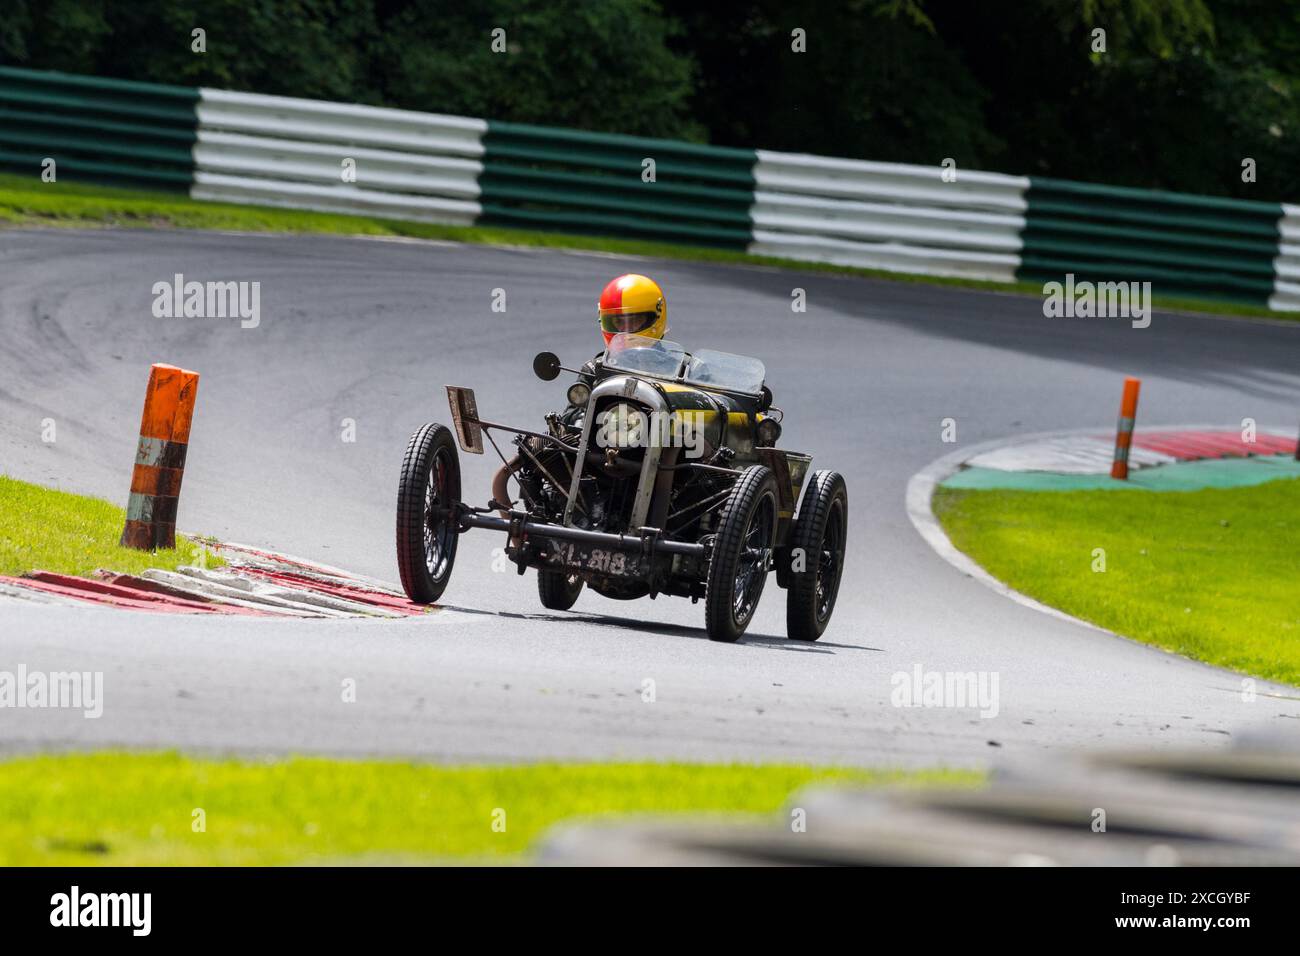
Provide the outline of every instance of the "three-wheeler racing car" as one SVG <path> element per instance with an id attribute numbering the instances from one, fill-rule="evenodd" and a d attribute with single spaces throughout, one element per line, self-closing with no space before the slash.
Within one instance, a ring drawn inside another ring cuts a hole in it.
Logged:
<path id="1" fill-rule="evenodd" d="M 545 414 L 545 431 L 516 428 L 481 418 L 472 388 L 446 386 L 455 436 L 443 424 L 427 423 L 410 438 L 401 470 L 397 506 L 396 539 L 399 572 L 406 595 L 415 603 L 435 603 L 447 587 L 455 560 L 459 535 L 476 527 L 505 533 L 505 554 L 519 570 L 537 568 L 541 604 L 550 610 L 570 610 L 585 585 L 605 597 L 623 600 L 666 594 L 705 600 L 707 636 L 734 643 L 749 626 L 771 570 L 787 593 L 787 636 L 797 640 L 817 640 L 829 624 L 841 579 L 846 548 L 847 494 L 843 477 L 832 470 L 809 471 L 811 456 L 777 448 L 783 417 L 764 382 L 765 368 L 757 359 L 710 350 L 689 353 L 676 343 L 620 332 L 585 369 L 566 369 L 552 352 L 537 354 L 532 367 L 540 379 L 551 382 L 563 371 L 576 373 L 564 411 Z M 484 508 L 463 502 L 458 453 L 483 454 L 485 435 L 503 462 Z M 510 432 L 514 451 L 507 459 L 491 433 Z M 510 498 L 509 481 L 515 481 L 519 499 Z"/>

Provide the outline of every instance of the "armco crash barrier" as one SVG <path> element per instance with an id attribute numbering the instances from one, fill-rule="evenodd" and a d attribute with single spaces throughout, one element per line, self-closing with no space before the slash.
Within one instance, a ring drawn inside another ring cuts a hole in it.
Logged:
<path id="1" fill-rule="evenodd" d="M 1018 278 L 1034 281 L 1057 281 L 1072 273 L 1078 281 L 1150 281 L 1155 294 L 1236 301 L 1260 307 L 1286 305 L 1286 283 L 1281 233 L 1284 208 L 1281 204 L 1099 185 L 1033 177 L 1026 195 L 1028 203 Z"/>
<path id="2" fill-rule="evenodd" d="M 1277 257 L 1274 262 L 1274 281 L 1273 294 L 1269 301 L 1269 307 L 1274 310 L 1300 311 L 1300 205 L 1283 205 L 1283 217 L 1279 220 L 1280 240 Z"/>
<path id="3" fill-rule="evenodd" d="M 758 150 L 755 170 L 756 189 L 750 214 L 752 222 L 751 254 L 817 261 L 872 269 L 1011 282 L 1020 266 L 1028 178 L 961 170 L 945 181 L 939 168 L 861 161 Z"/>
<path id="4" fill-rule="evenodd" d="M 1010 281 L 1148 282 L 1156 296 L 1229 300 L 1279 310 L 1300 311 L 1300 207 L 977 171 L 960 166 L 912 165 L 746 149 L 223 90 L 175 87 L 0 67 L 0 166 L 39 178 L 45 158 L 57 160 L 59 176 L 186 190 L 196 199 L 335 212 L 456 225 L 496 225 L 707 246 L 766 256 L 916 274 Z"/>
<path id="5" fill-rule="evenodd" d="M 0 166 L 41 176 L 46 158 L 54 159 L 57 180 L 82 178 L 158 190 L 188 190 L 193 182 L 192 147 L 196 139 L 198 89 L 29 70 L 0 66 Z"/>
<path id="6" fill-rule="evenodd" d="M 742 250 L 751 239 L 750 211 L 754 195 L 755 151 L 724 148 L 666 140 L 508 123 L 490 122 L 484 137 L 484 171 L 481 177 L 483 221 L 494 224 L 658 240 Z"/>
<path id="7" fill-rule="evenodd" d="M 177 507 L 199 378 L 198 373 L 165 364 L 156 364 L 152 366 L 145 402 L 121 545 L 146 550 L 174 548 Z"/>
<path id="8" fill-rule="evenodd" d="M 287 207 L 470 226 L 483 213 L 479 201 L 485 121 L 459 117 L 274 96 L 200 89 L 198 138 L 194 148 L 194 181 L 190 196 L 197 199 Z"/>

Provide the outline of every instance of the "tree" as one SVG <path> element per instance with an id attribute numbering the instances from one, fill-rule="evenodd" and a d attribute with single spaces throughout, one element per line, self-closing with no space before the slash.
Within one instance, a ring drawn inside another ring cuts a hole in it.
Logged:
<path id="1" fill-rule="evenodd" d="M 670 50 L 668 44 L 678 29 L 652 0 L 571 0 L 562 4 L 540 0 L 490 0 L 472 7 L 443 0 L 417 0 L 383 21 L 384 40 L 374 64 L 392 105 L 514 121 L 551 124 L 636 134 L 701 139 L 705 130 L 689 117 L 688 100 L 696 73 L 693 58 L 686 52 Z"/>
<path id="2" fill-rule="evenodd" d="M 911 0 L 853 0 L 835 5 L 813 0 L 757 0 L 701 5 L 688 0 L 668 0 L 667 9 L 684 20 L 691 49 L 700 59 L 702 76 L 692 102 L 696 113 L 718 143 L 844 156 L 936 164 L 951 156 L 963 167 L 990 163 L 1000 154 L 1000 141 L 988 131 L 984 113 L 985 94 L 955 50 L 942 43 L 921 5 Z M 793 49 L 794 30 L 803 30 L 804 52 Z"/>

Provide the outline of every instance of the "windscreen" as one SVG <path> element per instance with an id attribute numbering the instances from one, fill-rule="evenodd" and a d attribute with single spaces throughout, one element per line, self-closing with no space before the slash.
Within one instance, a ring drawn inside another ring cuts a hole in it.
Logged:
<path id="1" fill-rule="evenodd" d="M 676 343 L 628 333 L 620 333 L 612 337 L 606 350 L 603 364 L 608 368 L 616 368 L 668 379 L 678 379 L 683 363 L 688 357 L 684 349 Z"/>
<path id="2" fill-rule="evenodd" d="M 701 350 L 691 355 L 678 343 L 627 333 L 612 336 L 603 360 L 605 366 L 657 377 L 755 394 L 760 392 L 765 380 L 765 366 L 759 359 L 713 350 Z"/>
<path id="3" fill-rule="evenodd" d="M 692 383 L 750 393 L 759 393 L 765 381 L 765 365 L 759 360 L 751 357 L 711 350 L 700 350 L 691 356 L 686 369 L 685 379 Z"/>

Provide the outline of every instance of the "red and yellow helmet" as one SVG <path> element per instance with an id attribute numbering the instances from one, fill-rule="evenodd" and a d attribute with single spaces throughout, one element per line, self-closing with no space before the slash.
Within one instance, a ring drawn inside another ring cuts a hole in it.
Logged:
<path id="1" fill-rule="evenodd" d="M 630 273 L 619 276 L 608 283 L 602 291 L 598 304 L 599 322 L 607 346 L 616 333 L 632 333 L 661 340 L 667 331 L 667 310 L 665 297 L 657 283 L 643 275 Z"/>

